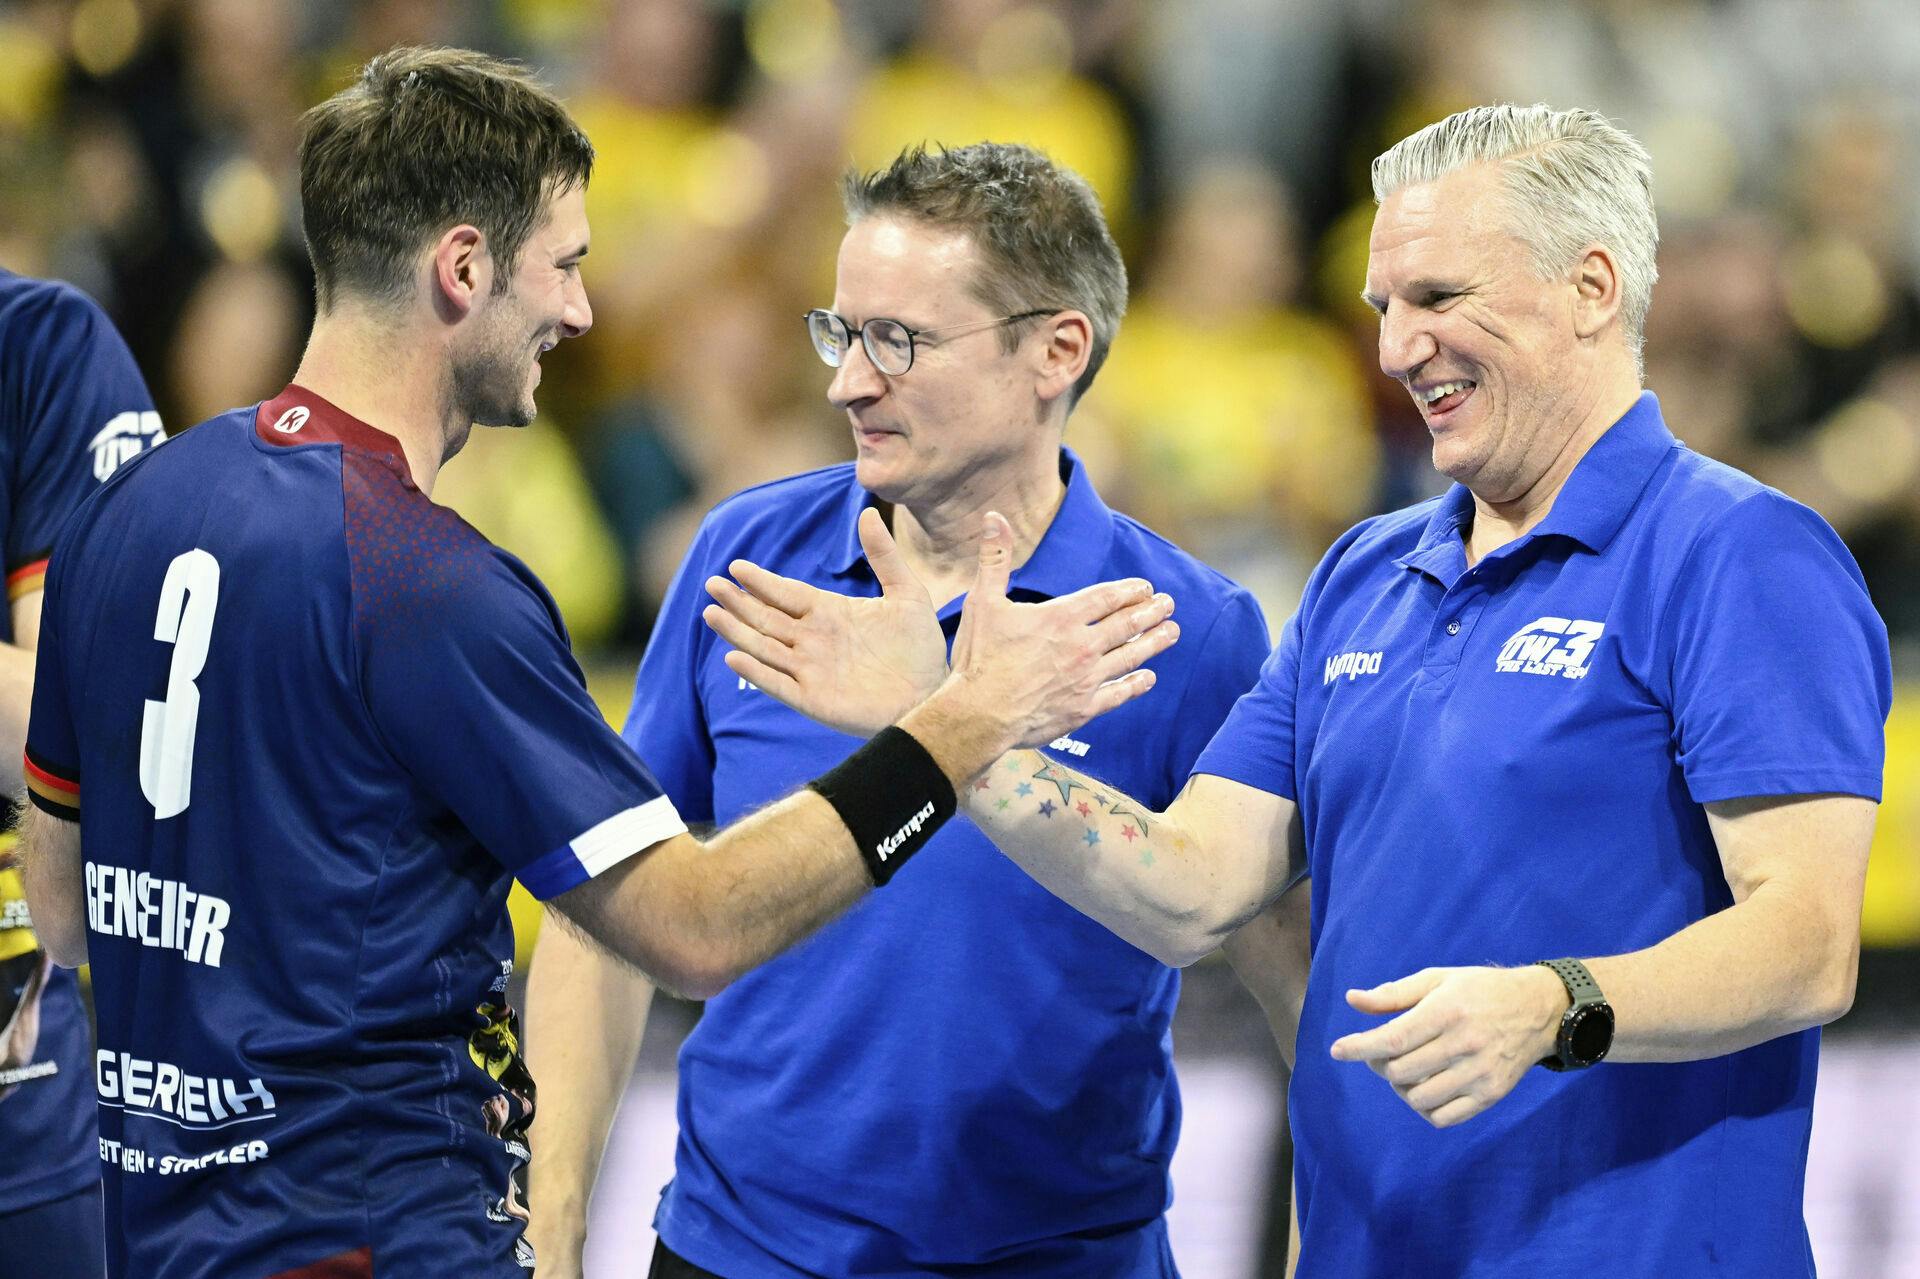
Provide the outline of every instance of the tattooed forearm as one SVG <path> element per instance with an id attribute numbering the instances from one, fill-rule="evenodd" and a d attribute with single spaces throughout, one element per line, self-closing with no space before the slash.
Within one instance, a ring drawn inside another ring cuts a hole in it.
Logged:
<path id="1" fill-rule="evenodd" d="M 1039 841 L 1063 852 L 1077 845 L 1081 848 L 1123 848 L 1136 855 L 1141 866 L 1156 864 L 1155 841 L 1171 832 L 1161 828 L 1161 819 L 1127 796 L 1077 772 L 1035 750 L 1014 751 L 976 780 L 967 801 L 977 824 L 1005 828 L 1034 817 L 1060 829 L 1036 832 Z"/>

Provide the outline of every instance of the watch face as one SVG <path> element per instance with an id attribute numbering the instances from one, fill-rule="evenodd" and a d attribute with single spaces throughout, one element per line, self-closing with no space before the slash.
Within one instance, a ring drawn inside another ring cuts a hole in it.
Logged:
<path id="1" fill-rule="evenodd" d="M 1591 1064 L 1603 1058 L 1610 1049 L 1614 1031 L 1614 1013 L 1608 1004 L 1600 1003 L 1581 1010 L 1567 1042 L 1573 1057 L 1580 1063 Z"/>

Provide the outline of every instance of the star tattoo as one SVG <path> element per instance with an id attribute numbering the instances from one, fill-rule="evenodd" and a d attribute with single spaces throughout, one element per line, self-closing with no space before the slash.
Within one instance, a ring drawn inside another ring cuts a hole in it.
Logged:
<path id="1" fill-rule="evenodd" d="M 1050 800 L 1044 800 L 1039 807 L 1038 811 L 1043 817 L 1050 818 L 1056 810 L 1056 805 Z"/>
<path id="2" fill-rule="evenodd" d="M 1134 827 L 1130 825 L 1125 825 L 1122 830 L 1122 836 L 1131 844 L 1134 839 L 1138 837 L 1138 833 Z"/>
<path id="3" fill-rule="evenodd" d="M 1020 797 L 1026 797 L 1032 794 L 1033 788 L 1030 783 L 1022 782 L 1016 786 L 1016 795 Z"/>
<path id="4" fill-rule="evenodd" d="M 1089 846 L 1097 845 L 1100 841 L 1100 837 L 1099 832 L 1090 828 L 1085 833 L 1084 842 Z"/>
<path id="5" fill-rule="evenodd" d="M 1091 812 L 1091 808 L 1085 801 L 1081 801 L 1075 806 L 1079 814 L 1084 817 L 1090 816 Z"/>

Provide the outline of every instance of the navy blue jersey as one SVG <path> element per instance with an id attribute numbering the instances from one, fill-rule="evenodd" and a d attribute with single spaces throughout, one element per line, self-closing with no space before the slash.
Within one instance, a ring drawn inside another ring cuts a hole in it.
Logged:
<path id="1" fill-rule="evenodd" d="M 58 529 L 80 501 L 127 458 L 163 438 L 150 395 L 123 341 L 97 305 L 71 286 L 0 272 L 0 567 L 7 580 L 8 607 L 0 610 L 0 641 L 14 642 L 11 604 L 42 589 L 47 555 Z M 88 1078 L 89 1034 L 75 976 L 52 968 L 37 943 L 10 855 L 13 835 L 0 836 L 0 1153 L 0 1214 L 72 1195 L 98 1180 L 97 1144 Z"/>
<path id="2" fill-rule="evenodd" d="M 671 803 L 591 703 L 552 600 L 526 568 L 415 488 L 397 442 L 298 387 L 273 401 L 208 421 L 125 469 L 67 526 L 50 565 L 28 754 L 29 792 L 40 807 L 79 820 L 100 1041 L 95 1062 L 112 1274 L 197 1279 L 295 1275 L 520 1275 L 533 1261 L 523 1237 L 525 1132 L 534 1097 L 505 995 L 513 950 L 505 899 L 514 875 L 544 899 L 685 828 Z"/>

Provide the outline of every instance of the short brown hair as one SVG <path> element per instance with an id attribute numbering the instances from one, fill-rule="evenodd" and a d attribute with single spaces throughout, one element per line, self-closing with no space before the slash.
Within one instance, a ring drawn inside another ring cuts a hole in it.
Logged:
<path id="1" fill-rule="evenodd" d="M 843 199 L 850 224 L 872 215 L 905 217 L 971 234 L 986 262 L 971 288 L 983 305 L 1008 315 L 1030 310 L 1072 309 L 1084 312 L 1093 324 L 1093 342 L 1088 366 L 1073 388 L 1072 403 L 1077 403 L 1104 362 L 1127 305 L 1127 276 L 1096 195 L 1082 178 L 1028 146 L 983 142 L 957 148 L 915 146 L 901 153 L 888 168 L 867 174 L 851 171 L 843 181 Z M 1002 332 L 1003 349 L 1014 350 L 1024 326 L 1014 325 Z"/>
<path id="2" fill-rule="evenodd" d="M 447 229 L 464 222 L 480 229 L 499 268 L 494 289 L 506 289 L 518 253 L 553 195 L 589 181 L 593 147 L 557 99 L 517 64 L 467 50 L 405 47 L 370 60 L 355 83 L 304 114 L 300 158 L 302 209 L 320 309 L 327 310 L 341 291 L 392 302 L 406 297 L 413 256 Z"/>

